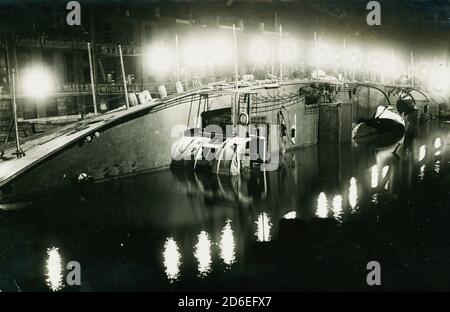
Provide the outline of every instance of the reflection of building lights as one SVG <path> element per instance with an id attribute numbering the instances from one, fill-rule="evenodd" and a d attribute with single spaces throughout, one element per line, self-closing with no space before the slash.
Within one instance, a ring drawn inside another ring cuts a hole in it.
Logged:
<path id="1" fill-rule="evenodd" d="M 226 265 L 231 266 L 235 261 L 235 249 L 236 245 L 230 220 L 229 219 L 226 223 L 226 224 L 222 230 L 222 233 L 219 245 L 220 249 L 220 256 L 223 261 Z"/>
<path id="2" fill-rule="evenodd" d="M 317 202 L 317 207 L 316 216 L 320 218 L 327 218 L 328 214 L 328 206 L 326 194 L 323 192 L 321 192 L 318 197 Z"/>
<path id="3" fill-rule="evenodd" d="M 440 171 L 440 166 L 441 164 L 439 160 L 435 162 L 434 167 L 434 171 L 437 175 Z"/>
<path id="4" fill-rule="evenodd" d="M 293 212 L 290 212 L 285 215 L 284 215 L 283 219 L 296 219 L 297 215 L 296 211 L 291 211 Z"/>
<path id="5" fill-rule="evenodd" d="M 426 155 L 426 147 L 427 146 L 423 145 L 419 148 L 419 161 L 425 160 L 424 159 Z"/>
<path id="6" fill-rule="evenodd" d="M 167 238 L 164 245 L 163 258 L 165 270 L 168 279 L 172 282 L 178 278 L 180 273 L 181 257 L 178 246 L 176 242 L 173 238 Z"/>
<path id="7" fill-rule="evenodd" d="M 258 242 L 266 242 L 271 240 L 271 233 L 270 233 L 272 225 L 270 218 L 264 211 L 263 213 L 262 213 L 258 216 L 258 220 L 256 221 L 257 227 L 256 233 L 255 233 Z"/>
<path id="8" fill-rule="evenodd" d="M 372 188 L 376 188 L 378 186 L 378 182 L 379 178 L 378 169 L 377 165 L 375 165 L 371 167 L 371 186 Z"/>
<path id="9" fill-rule="evenodd" d="M 382 178 L 384 179 L 386 176 L 389 170 L 389 166 L 384 166 L 382 169 Z"/>
<path id="10" fill-rule="evenodd" d="M 349 193 L 348 198 L 350 206 L 352 209 L 353 212 L 357 204 L 358 196 L 357 182 L 355 178 L 353 176 L 350 180 Z"/>
<path id="11" fill-rule="evenodd" d="M 372 196 L 371 202 L 374 204 L 378 204 L 378 194 L 376 193 L 375 192 Z"/>
<path id="12" fill-rule="evenodd" d="M 423 180 L 425 176 L 425 172 L 426 166 L 424 163 L 420 168 L 419 173 L 419 179 L 422 180 Z"/>
<path id="13" fill-rule="evenodd" d="M 44 98 L 49 96 L 55 92 L 55 88 L 54 83 L 51 76 L 49 72 L 42 68 L 34 68 L 23 73 L 22 89 L 25 95 L 37 98 Z"/>
<path id="14" fill-rule="evenodd" d="M 437 151 L 437 153 L 436 151 L 434 155 L 437 156 L 441 155 L 441 151 Z"/>
<path id="15" fill-rule="evenodd" d="M 194 255 L 198 262 L 198 266 L 199 276 L 203 277 L 210 273 L 212 268 L 211 267 L 212 260 L 211 251 L 211 241 L 207 232 L 203 231 L 202 230 L 198 236 L 198 241 L 195 247 Z"/>
<path id="16" fill-rule="evenodd" d="M 342 204 L 343 200 L 341 195 L 337 195 L 333 198 L 332 205 L 333 217 L 336 219 L 340 219 L 340 218 L 342 214 Z"/>
<path id="17" fill-rule="evenodd" d="M 53 247 L 47 250 L 48 257 L 46 265 L 47 271 L 46 277 L 47 275 L 46 283 L 52 291 L 58 291 L 64 287 L 63 282 L 63 278 L 62 271 L 63 269 L 62 264 L 62 260 L 58 248 Z"/>

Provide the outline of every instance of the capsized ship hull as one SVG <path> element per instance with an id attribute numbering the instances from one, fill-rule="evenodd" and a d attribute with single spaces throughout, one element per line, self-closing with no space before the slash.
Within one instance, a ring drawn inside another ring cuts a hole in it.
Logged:
<path id="1" fill-rule="evenodd" d="M 97 182 L 168 168 L 172 161 L 171 148 L 178 138 L 174 132 L 174 127 L 182 125 L 189 129 L 200 126 L 201 113 L 209 109 L 217 109 L 236 105 L 238 98 L 234 95 L 226 95 L 216 96 L 210 93 L 206 95 L 209 89 L 174 96 L 148 105 L 141 105 L 125 110 L 117 111 L 85 120 L 54 131 L 36 139 L 26 142 L 22 146 L 26 154 L 23 158 L 4 161 L 0 163 L 0 202 L 7 202 L 25 195 L 33 194 L 55 189 L 71 187 L 77 184 L 80 177 L 88 177 Z M 276 115 L 282 105 L 285 109 L 285 115 L 289 118 L 288 129 L 295 127 L 298 134 L 296 140 L 287 140 L 287 149 L 317 144 L 317 126 L 318 120 L 317 107 L 305 107 L 304 100 L 297 95 L 301 82 L 284 83 L 276 88 L 259 86 L 253 88 L 263 99 L 268 99 L 265 105 L 265 117 L 268 122 L 276 122 Z M 208 105 L 204 100 L 208 96 Z M 6 152 L 10 154 L 15 150 L 10 150 Z"/>

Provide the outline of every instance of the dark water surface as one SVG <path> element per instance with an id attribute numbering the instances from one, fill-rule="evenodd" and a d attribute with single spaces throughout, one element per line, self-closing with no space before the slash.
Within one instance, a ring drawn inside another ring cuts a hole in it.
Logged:
<path id="1" fill-rule="evenodd" d="M 336 146 L 330 145 L 305 148 L 287 155 L 280 171 L 267 173 L 247 173 L 239 177 L 227 178 L 178 170 L 136 177 L 83 187 L 63 193 L 51 194 L 35 199 L 30 207 L 18 210 L 0 212 L 0 289 L 4 291 L 38 291 L 198 290 L 372 290 L 366 283 L 367 263 L 373 260 L 380 262 L 382 274 L 381 290 L 450 290 L 450 167 L 448 149 L 450 125 L 430 122 L 423 125 L 416 137 L 404 140 L 394 156 L 392 152 L 397 144 L 387 148 L 348 145 Z M 66 286 L 66 263 L 77 260 L 81 266 L 81 286 Z"/>

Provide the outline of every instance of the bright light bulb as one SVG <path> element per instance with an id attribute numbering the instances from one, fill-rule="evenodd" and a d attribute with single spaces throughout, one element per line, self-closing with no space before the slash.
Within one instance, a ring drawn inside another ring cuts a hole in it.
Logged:
<path id="1" fill-rule="evenodd" d="M 173 54 L 171 50 L 163 46 L 155 46 L 150 49 L 147 55 L 147 60 L 148 70 L 157 74 L 157 75 L 166 74 L 172 70 L 174 65 L 174 58 Z"/>
<path id="2" fill-rule="evenodd" d="M 23 75 L 23 83 L 22 87 L 25 95 L 30 96 L 37 98 L 44 98 L 49 96 L 56 91 L 54 85 L 53 80 L 49 72 L 43 68 L 37 67 L 25 72 Z"/>
<path id="3" fill-rule="evenodd" d="M 201 67 L 205 65 L 208 56 L 208 52 L 206 47 L 201 42 L 197 42 L 191 41 L 193 42 L 189 42 L 182 48 L 183 54 L 183 60 L 186 65 L 194 67 Z"/>
<path id="4" fill-rule="evenodd" d="M 281 54 L 283 62 L 287 63 L 291 63 L 295 62 L 298 59 L 299 55 L 299 50 L 298 45 L 294 40 L 290 39 L 283 39 L 281 46 Z"/>
<path id="5" fill-rule="evenodd" d="M 210 49 L 209 54 L 210 54 L 213 62 L 217 65 L 224 65 L 229 63 L 232 61 L 234 53 L 233 50 L 233 43 L 231 39 L 217 37 L 211 42 Z"/>
<path id="6" fill-rule="evenodd" d="M 272 55 L 272 48 L 268 41 L 260 38 L 254 40 L 249 44 L 248 51 L 248 56 L 251 61 L 255 63 L 259 63 L 263 64 L 267 63 L 270 59 Z"/>

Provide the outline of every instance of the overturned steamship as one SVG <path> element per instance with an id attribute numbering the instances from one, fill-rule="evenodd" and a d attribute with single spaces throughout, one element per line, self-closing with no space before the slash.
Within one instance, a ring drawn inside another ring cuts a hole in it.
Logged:
<path id="1" fill-rule="evenodd" d="M 218 174 L 238 174 L 242 168 L 241 164 L 262 170 L 276 170 L 278 154 L 287 150 L 317 143 L 318 105 L 321 101 L 332 102 L 341 85 L 337 83 L 313 84 L 297 81 L 280 83 L 268 83 L 234 89 L 230 86 L 204 89 L 171 96 L 148 103 L 92 117 L 30 138 L 21 144 L 26 156 L 19 158 L 13 156 L 15 149 L 10 147 L 4 154 L 4 159 L 0 164 L 0 202 L 7 202 L 21 196 L 69 187 L 86 180 L 98 182 L 167 168 L 171 166 L 182 166 L 193 169 L 206 168 Z"/>

